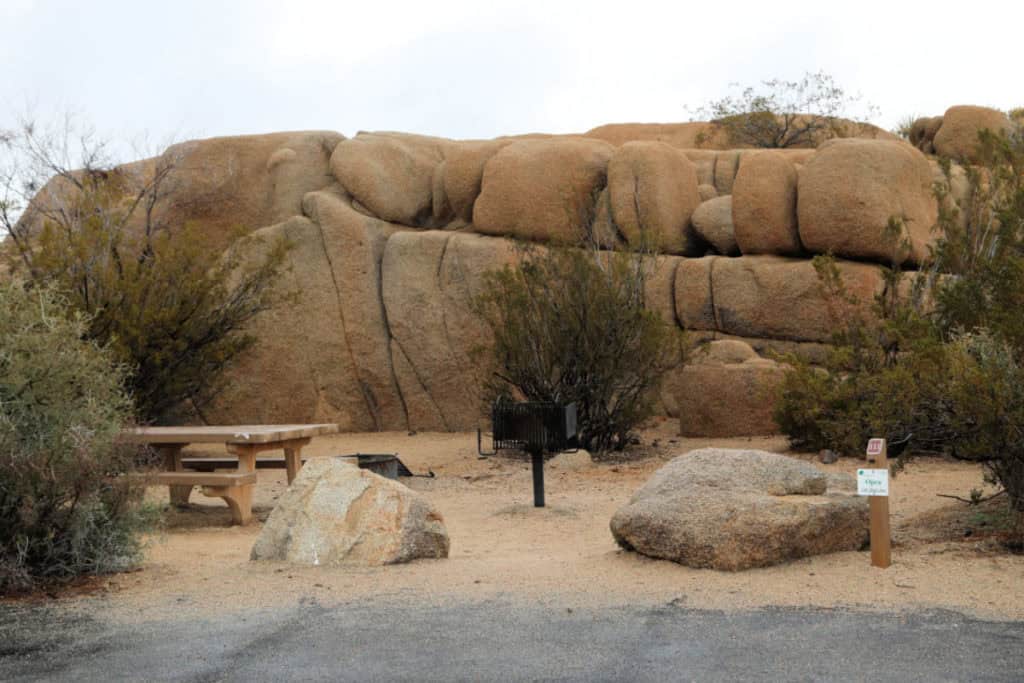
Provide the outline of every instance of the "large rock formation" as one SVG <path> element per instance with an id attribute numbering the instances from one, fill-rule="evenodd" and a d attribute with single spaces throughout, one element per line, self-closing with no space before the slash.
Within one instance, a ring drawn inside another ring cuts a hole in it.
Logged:
<path id="1" fill-rule="evenodd" d="M 144 176 L 170 164 L 169 196 L 155 208 L 159 219 L 172 228 L 188 221 L 201 227 L 210 249 L 222 250 L 241 234 L 270 240 L 243 239 L 237 246 L 257 253 L 276 237 L 294 244 L 280 287 L 295 295 L 291 304 L 258 316 L 249 329 L 259 340 L 254 350 L 234 367 L 214 405 L 204 407 L 203 419 L 215 423 L 335 421 L 350 430 L 464 430 L 478 426 L 481 353 L 490 341 L 472 306 L 484 273 L 517 258 L 513 239 L 624 248 L 654 242 L 664 254 L 646 286 L 645 301 L 665 319 L 693 331 L 695 341 L 736 337 L 761 353 L 778 348 L 819 359 L 836 323 L 850 311 L 823 295 L 809 256 L 834 252 L 843 281 L 867 310 L 883 282 L 872 261 L 888 263 L 891 248 L 884 235 L 890 217 L 902 218 L 912 240 L 911 264 L 917 261 L 928 243 L 937 208 L 928 187 L 938 172 L 920 152 L 903 143 L 871 139 L 832 142 L 818 150 L 729 150 L 721 129 L 712 123 L 611 125 L 577 136 L 537 135 L 462 141 L 391 132 L 361 133 L 350 139 L 334 132 L 293 132 L 192 141 L 171 147 L 163 156 L 126 165 L 117 172 Z M 740 376 L 726 364 L 693 380 L 681 369 L 667 375 L 659 406 L 676 417 L 689 380 L 710 386 Z M 40 193 L 38 201 L 59 196 L 68 189 L 55 181 Z M 964 178 L 963 170 L 953 167 L 954 180 Z"/>
<path id="2" fill-rule="evenodd" d="M 734 571 L 775 564 L 812 555 L 861 549 L 868 537 L 868 499 L 856 496 L 850 475 L 827 475 L 806 462 L 764 451 L 705 448 L 681 455 L 657 471 L 624 507 L 615 512 L 610 525 L 614 538 L 625 549 L 695 567 Z"/>
<path id="3" fill-rule="evenodd" d="M 706 349 L 698 352 L 697 358 L 680 371 L 676 409 L 679 415 L 680 435 L 688 437 L 718 437 L 764 435 L 778 433 L 779 429 L 773 418 L 773 412 L 784 367 L 772 360 L 760 357 L 750 345 L 736 340 L 718 340 L 710 343 Z"/>
<path id="4" fill-rule="evenodd" d="M 345 565 L 374 566 L 401 563 L 421 558 L 447 558 L 449 550 L 449 539 L 441 515 L 426 499 L 403 485 L 334 458 L 316 458 L 308 461 L 274 507 L 251 551 L 251 560 L 273 560 L 312 565 Z"/>

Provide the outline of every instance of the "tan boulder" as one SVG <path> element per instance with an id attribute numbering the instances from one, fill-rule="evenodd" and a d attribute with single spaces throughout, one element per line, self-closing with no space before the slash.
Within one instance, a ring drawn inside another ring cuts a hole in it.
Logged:
<path id="1" fill-rule="evenodd" d="M 763 451 L 704 448 L 677 457 L 656 472 L 613 517 L 609 526 L 617 543 L 624 549 L 694 567 L 733 571 L 772 565 L 812 555 L 861 549 L 868 537 L 868 500 L 850 491 L 851 476 L 827 476 L 805 461 Z"/>
<path id="2" fill-rule="evenodd" d="M 694 362 L 709 364 L 736 364 L 743 363 L 749 360 L 759 360 L 758 354 L 751 345 L 737 339 L 722 339 L 712 341 L 699 350 Z"/>
<path id="3" fill-rule="evenodd" d="M 833 253 L 838 256 L 889 263 L 893 260 L 895 247 L 889 228 L 891 219 L 901 220 L 910 244 L 904 261 L 920 264 L 934 238 L 932 230 L 937 218 L 937 203 L 932 192 L 932 172 L 927 160 L 921 152 L 902 142 L 867 140 L 835 140 L 823 145 L 798 175 L 797 211 L 800 241 L 812 253 Z"/>
<path id="4" fill-rule="evenodd" d="M 810 260 L 768 256 L 743 256 L 738 258 L 716 258 L 709 263 L 712 300 L 710 307 L 714 314 L 716 329 L 727 334 L 749 337 L 784 339 L 796 341 L 829 341 L 838 324 L 847 316 L 855 313 L 844 302 L 829 299 L 823 292 L 816 270 Z M 836 266 L 848 293 L 860 301 L 861 313 L 868 314 L 875 296 L 884 286 L 879 267 L 868 264 L 839 261 Z M 680 303 L 677 276 L 677 308 Z"/>
<path id="5" fill-rule="evenodd" d="M 673 256 L 664 256 L 660 255 L 651 259 L 647 276 L 645 281 L 644 302 L 644 307 L 659 314 L 665 322 L 676 323 L 676 315 L 674 302 L 675 298 L 674 288 L 678 269 L 680 265 L 690 259 Z"/>
<path id="6" fill-rule="evenodd" d="M 519 140 L 501 149 L 485 163 L 481 191 L 473 210 L 473 223 L 476 230 L 484 234 L 512 236 L 535 241 L 552 241 L 577 244 L 584 239 L 595 214 L 595 199 L 606 183 L 607 167 L 615 148 L 603 141 L 581 138 L 552 138 L 539 140 Z"/>
<path id="7" fill-rule="evenodd" d="M 475 348 L 487 346 L 488 339 L 484 327 L 471 310 L 471 299 L 479 292 L 482 273 L 509 263 L 514 255 L 514 247 L 509 241 L 465 233 L 434 231 L 410 231 L 395 233 L 386 243 L 381 268 L 383 302 L 391 337 L 390 345 L 396 375 L 412 429 L 445 431 L 474 429 L 479 423 L 481 404 L 478 390 L 481 386 L 480 369 L 485 364 L 474 355 Z"/>
<path id="8" fill-rule="evenodd" d="M 772 360 L 760 358 L 749 345 L 733 340 L 712 341 L 705 353 L 698 352 L 694 360 L 683 368 L 677 398 L 677 406 L 681 435 L 688 437 L 726 437 L 774 434 L 779 431 L 773 415 L 779 385 L 784 373 L 784 367 Z"/>
<path id="9" fill-rule="evenodd" d="M 276 239 L 285 238 L 294 245 L 287 257 L 290 267 L 281 274 L 278 286 L 281 292 L 296 295 L 288 305 L 277 306 L 257 316 L 245 329 L 257 340 L 254 347 L 229 368 L 224 382 L 213 403 L 202 412 L 206 421 L 213 424 L 338 423 L 343 430 L 365 431 L 377 428 L 358 378 L 358 365 L 365 361 L 353 356 L 346 340 L 343 311 L 336 284 L 338 277 L 327 254 L 320 226 L 304 217 L 295 217 L 283 223 L 261 229 L 236 247 L 259 257 Z"/>
<path id="10" fill-rule="evenodd" d="M 491 140 L 482 140 L 460 141 L 452 145 L 447 151 L 444 171 L 444 189 L 449 203 L 455 216 L 467 222 L 471 222 L 473 217 L 473 207 L 480 193 L 484 168 L 488 160 L 501 149 L 514 141 L 508 137 Z"/>
<path id="11" fill-rule="evenodd" d="M 188 141 L 170 146 L 149 168 L 150 172 L 159 165 L 172 169 L 160 191 L 168 196 L 155 207 L 156 219 L 172 227 L 187 222 L 201 227 L 212 249 L 223 249 L 236 237 L 238 229 L 251 232 L 301 214 L 302 197 L 308 192 L 324 188 L 332 183 L 328 163 L 334 148 L 345 139 L 341 134 L 327 131 L 310 131 L 222 137 Z"/>
<path id="12" fill-rule="evenodd" d="M 698 235 L 713 246 L 717 253 L 728 256 L 735 256 L 740 254 L 735 238 L 733 222 L 733 195 L 725 195 L 701 203 L 693 213 L 691 220 L 694 229 Z"/>
<path id="13" fill-rule="evenodd" d="M 278 501 L 262 529 L 251 551 L 250 559 L 254 561 L 278 561 L 317 566 L 377 566 L 401 563 L 423 558 L 448 558 L 450 543 L 442 515 L 429 501 L 404 485 L 333 457 L 311 458 Z"/>
<path id="14" fill-rule="evenodd" d="M 374 216 L 390 222 L 416 227 L 435 227 L 447 220 L 448 216 L 436 217 L 435 213 L 435 171 L 443 160 L 445 150 L 453 144 L 450 140 L 400 133 L 362 133 L 336 146 L 330 160 L 331 170 L 340 185 Z"/>
<path id="15" fill-rule="evenodd" d="M 698 187 L 698 194 L 702 203 L 718 197 L 718 193 L 714 186 L 710 184 L 700 184 Z"/>
<path id="16" fill-rule="evenodd" d="M 797 226 L 797 171 L 786 155 L 767 151 L 746 156 L 737 173 L 733 188 L 732 213 L 736 243 L 743 254 L 763 254 L 796 255 L 802 251 Z"/>
<path id="17" fill-rule="evenodd" d="M 385 247 L 390 237 L 399 230 L 398 226 L 373 218 L 369 218 L 355 211 L 347 197 L 331 191 L 309 193 L 304 202 L 304 210 L 320 227 L 320 239 L 334 276 L 332 289 L 338 301 L 340 316 L 330 333 L 344 340 L 346 354 L 350 355 L 355 380 L 374 429 L 410 429 L 409 419 L 397 380 L 390 351 L 390 333 L 383 303 L 382 263 Z M 327 397 L 333 394 L 331 387 L 323 387 L 322 394 Z M 314 318 L 308 324 L 318 325 L 319 321 Z"/>
<path id="18" fill-rule="evenodd" d="M 705 150 L 686 149 L 681 150 L 694 165 L 696 169 L 699 187 L 702 185 L 709 185 L 715 191 L 716 197 L 718 193 L 714 188 L 714 171 L 718 152 L 711 150 Z"/>
<path id="19" fill-rule="evenodd" d="M 712 274 L 714 265 L 723 258 L 716 256 L 707 256 L 700 258 L 684 259 L 677 265 L 674 281 L 674 290 L 676 318 L 685 330 L 706 330 L 713 331 L 717 329 L 715 310 L 712 294 Z"/>
<path id="20" fill-rule="evenodd" d="M 734 150 L 717 153 L 714 169 L 714 186 L 720 195 L 731 194 L 733 190 L 733 183 L 740 164 L 741 152 Z"/>
<path id="21" fill-rule="evenodd" d="M 646 237 L 662 252 L 672 254 L 693 254 L 699 245 L 688 229 L 689 218 L 699 203 L 695 167 L 684 154 L 662 142 L 627 142 L 617 149 L 608 164 L 607 179 L 613 218 L 619 230 L 633 246 L 642 246 Z"/>
<path id="22" fill-rule="evenodd" d="M 617 146 L 636 141 L 660 142 L 680 149 L 693 149 L 703 147 L 707 149 L 716 149 L 717 145 L 726 144 L 726 140 L 718 133 L 715 124 L 703 122 L 686 122 L 682 123 L 620 123 L 603 125 L 585 132 L 584 136 L 602 140 Z"/>
<path id="23" fill-rule="evenodd" d="M 935 133 L 933 143 L 936 154 L 943 156 L 974 163 L 978 161 L 979 132 L 987 129 L 995 134 L 1009 128 L 1009 118 L 1002 112 L 992 108 L 962 105 L 950 107 L 943 115 L 941 125 Z"/>

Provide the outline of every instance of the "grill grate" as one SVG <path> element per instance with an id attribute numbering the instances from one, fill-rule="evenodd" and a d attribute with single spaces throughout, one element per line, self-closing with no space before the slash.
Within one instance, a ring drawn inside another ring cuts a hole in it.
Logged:
<path id="1" fill-rule="evenodd" d="M 493 455 L 499 450 L 526 450 L 531 456 L 533 475 L 534 503 L 536 507 L 544 507 L 543 453 L 565 451 L 577 447 L 577 407 L 575 403 L 563 404 L 552 402 L 514 402 L 500 399 L 492 406 L 492 450 L 485 453 L 482 449 L 482 438 L 478 429 L 478 451 L 481 456 Z"/>

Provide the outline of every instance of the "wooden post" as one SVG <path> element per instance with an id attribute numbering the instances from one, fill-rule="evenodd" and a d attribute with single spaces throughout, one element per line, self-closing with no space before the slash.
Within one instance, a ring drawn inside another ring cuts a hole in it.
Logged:
<path id="1" fill-rule="evenodd" d="M 869 496 L 870 534 L 871 564 L 876 567 L 885 568 L 891 566 L 891 534 L 888 496 Z M 867 455 L 867 462 L 874 469 L 884 469 L 888 474 L 887 444 L 885 439 L 871 439 L 868 444 Z"/>

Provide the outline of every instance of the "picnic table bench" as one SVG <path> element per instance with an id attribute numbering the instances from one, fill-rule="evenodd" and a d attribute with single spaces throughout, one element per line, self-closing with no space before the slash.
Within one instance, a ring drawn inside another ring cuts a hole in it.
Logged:
<path id="1" fill-rule="evenodd" d="M 163 456 L 164 471 L 144 474 L 147 484 L 169 486 L 171 502 L 175 504 L 187 504 L 193 486 L 201 486 L 204 495 L 223 498 L 230 508 L 233 522 L 237 524 L 247 524 L 252 518 L 252 497 L 257 478 L 257 453 L 273 450 L 283 450 L 288 482 L 292 482 L 302 465 L 301 450 L 316 436 L 337 433 L 340 428 L 335 424 L 295 424 L 291 425 L 237 425 L 182 427 L 140 427 L 129 431 L 129 438 L 136 442 L 148 444 Z M 234 471 L 196 471 L 213 469 L 197 464 L 200 458 L 182 458 L 182 450 L 186 445 L 195 443 L 223 443 L 235 460 L 216 459 L 215 464 L 235 467 Z"/>

